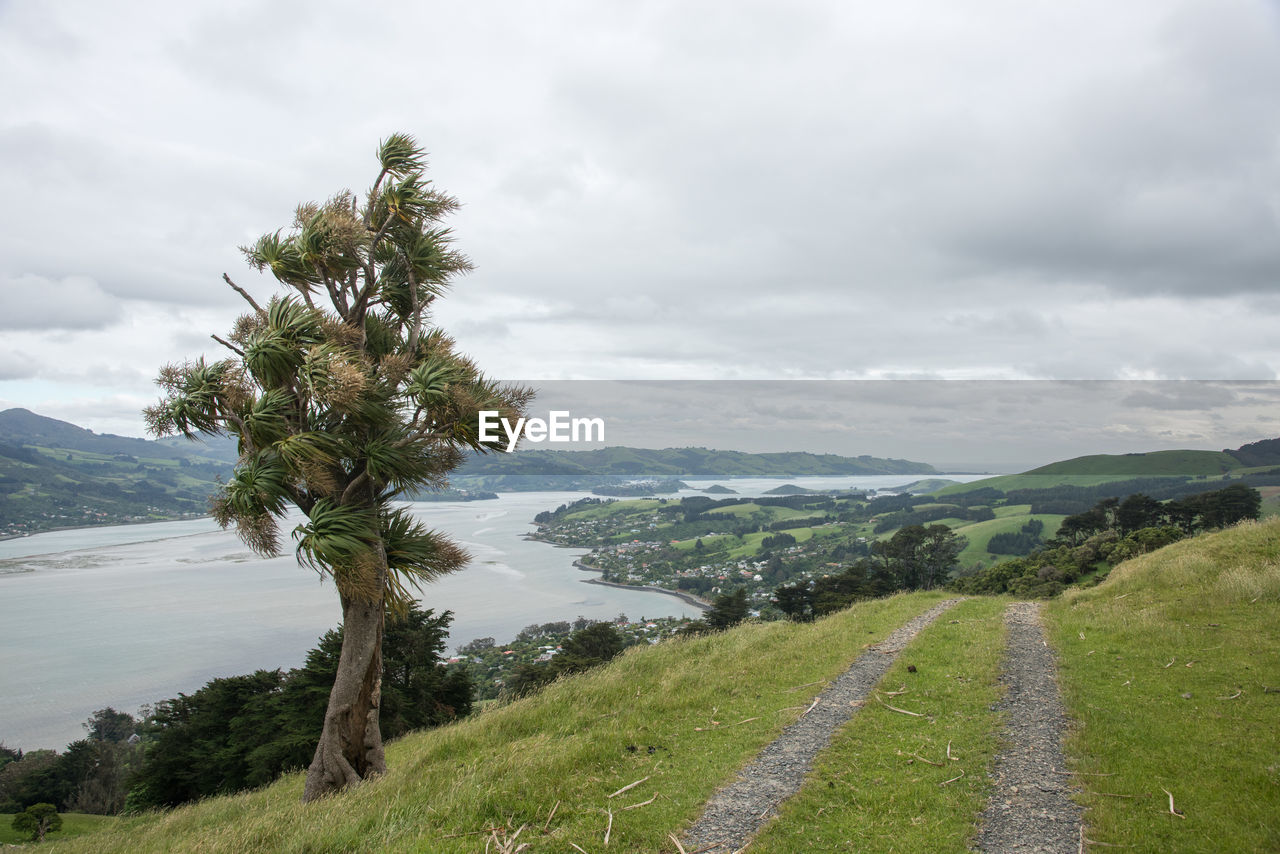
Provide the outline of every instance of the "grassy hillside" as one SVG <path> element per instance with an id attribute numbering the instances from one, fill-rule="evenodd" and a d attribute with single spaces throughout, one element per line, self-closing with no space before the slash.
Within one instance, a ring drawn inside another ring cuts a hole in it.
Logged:
<path id="1" fill-rule="evenodd" d="M 602 670 L 555 684 L 538 695 L 438 730 L 408 736 L 388 746 L 389 774 L 348 793 L 306 807 L 299 802 L 302 776 L 292 775 L 263 790 L 210 800 L 163 815 L 126 819 L 114 828 L 57 849 L 92 852 L 382 852 L 386 851 L 481 852 L 494 828 L 502 839 L 525 827 L 519 841 L 534 844 L 529 851 L 572 852 L 571 842 L 588 851 L 672 851 L 667 835 L 692 820 L 714 789 L 806 709 L 825 681 L 841 673 L 863 648 L 945 597 L 939 593 L 918 593 L 867 603 L 813 624 L 774 623 L 628 652 Z M 609 810 L 613 813 L 610 850 L 603 847 Z M 609 794 L 642 778 L 644 782 L 614 799 Z"/>
<path id="2" fill-rule="evenodd" d="M 1078 722 L 1069 748 L 1085 794 L 1089 838 L 1136 851 L 1280 851 L 1280 572 L 1280 520 L 1270 520 L 1184 541 L 1117 566 L 1100 586 L 1070 592 L 1048 606 L 1053 642 L 1060 652 L 1060 676 L 1068 709 Z M 1183 818 L 1169 814 L 1169 793 Z"/>
<path id="3" fill-rule="evenodd" d="M 62 828 L 46 837 L 47 842 L 95 833 L 114 824 L 120 820 L 112 816 L 105 816 L 77 813 L 64 813 Z M 29 842 L 29 834 L 20 833 L 12 828 L 13 814 L 0 813 L 0 845 L 15 845 Z"/>
<path id="4" fill-rule="evenodd" d="M 1154 452 L 1117 455 L 1090 455 L 1054 463 L 1028 471 L 1026 475 L 1050 475 L 1065 474 L 1080 476 L 1136 477 L 1170 475 L 1220 475 L 1244 465 L 1229 453 L 1191 450 L 1168 450 Z"/>

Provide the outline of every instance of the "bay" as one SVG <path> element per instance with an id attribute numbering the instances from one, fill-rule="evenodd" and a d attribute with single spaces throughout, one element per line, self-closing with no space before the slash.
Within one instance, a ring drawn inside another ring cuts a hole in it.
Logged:
<path id="1" fill-rule="evenodd" d="M 286 555 L 266 560 L 253 555 L 234 535 L 207 519 L 59 531 L 0 542 L 0 740 L 10 748 L 59 748 L 84 735 L 81 725 L 93 711 L 109 705 L 124 711 L 195 690 L 211 678 L 298 666 L 321 635 L 341 620 L 334 586 L 296 563 L 287 536 L 297 518 L 284 522 Z M 455 613 L 450 639 L 453 647 L 482 636 L 506 642 L 528 624 L 586 618 L 697 616 L 698 610 L 673 596 L 582 583 L 593 576 L 571 566 L 586 550 L 560 548 L 526 539 L 536 513 L 584 497 L 582 492 L 503 493 L 496 501 L 413 503 L 414 514 L 462 544 L 473 555 L 469 568 L 424 587 L 423 606 Z M 908 476 L 688 481 L 697 489 L 721 481 L 742 495 L 759 495 L 785 482 L 812 489 L 894 487 L 914 479 Z"/>
<path id="2" fill-rule="evenodd" d="M 300 665 L 320 636 L 341 621 L 335 587 L 299 565 L 291 552 L 270 560 L 256 557 L 234 536 L 207 519 L 53 532 L 0 543 L 0 740 L 10 748 L 58 748 L 85 735 L 81 725 L 95 710 L 109 705 L 125 711 L 197 689 L 211 678 Z M 535 513 L 581 497 L 585 493 L 517 493 L 486 501 L 412 504 L 415 514 L 462 544 L 473 557 L 469 568 L 424 587 L 423 606 L 455 613 L 450 640 L 453 646 L 482 636 L 508 641 L 527 624 L 562 620 L 698 614 L 697 609 L 672 596 L 581 583 L 593 575 L 571 567 L 584 550 L 564 549 L 525 539 Z M 281 525 L 286 537 L 296 520 Z"/>

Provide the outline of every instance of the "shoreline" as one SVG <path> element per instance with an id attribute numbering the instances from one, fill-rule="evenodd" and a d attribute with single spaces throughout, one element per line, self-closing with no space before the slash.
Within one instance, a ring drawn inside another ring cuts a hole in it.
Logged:
<path id="1" fill-rule="evenodd" d="M 89 530 L 114 527 L 122 527 L 149 524 L 154 524 L 212 518 L 208 513 L 198 515 L 188 516 L 180 516 L 163 519 L 145 519 L 122 521 L 114 521 L 100 524 L 56 526 L 26 533 L 0 535 L 0 541 L 6 541 L 20 539 L 25 539 L 47 533 L 75 530 Z"/>
<path id="2" fill-rule="evenodd" d="M 583 583 L 596 584 L 611 587 L 616 589 L 633 590 L 662 593 L 678 598 L 686 603 L 706 612 L 711 609 L 711 605 L 698 597 L 684 592 L 646 585 L 632 585 L 606 581 L 599 577 L 595 578 L 583 579 Z M 584 563 L 580 560 L 574 560 L 573 566 L 582 571 L 599 573 L 603 570 Z"/>

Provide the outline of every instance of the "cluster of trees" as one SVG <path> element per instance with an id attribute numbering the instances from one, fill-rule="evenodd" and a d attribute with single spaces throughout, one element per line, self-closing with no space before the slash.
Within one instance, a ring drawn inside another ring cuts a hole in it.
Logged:
<path id="1" fill-rule="evenodd" d="M 724 631 L 744 621 L 750 613 L 746 587 L 739 587 L 734 590 L 720 595 L 714 600 L 710 609 L 705 612 L 701 619 L 692 621 L 680 631 L 685 636 Z"/>
<path id="2" fill-rule="evenodd" d="M 133 716 L 108 707 L 95 712 L 84 725 L 88 737 L 73 742 L 60 754 L 53 750 L 17 751 L 0 746 L 0 813 L 18 812 L 43 803 L 63 811 L 97 814 L 115 814 L 123 809 L 131 778 L 141 764 L 142 750 L 136 737 L 138 723 Z"/>
<path id="3" fill-rule="evenodd" d="M 774 601 L 778 608 L 792 620 L 806 621 L 846 608 L 857 600 L 887 595 L 895 590 L 928 589 L 946 581 L 967 543 L 965 538 L 944 525 L 913 525 L 902 528 L 887 540 L 874 543 L 871 548 L 871 557 L 859 560 L 838 573 L 824 575 L 813 580 L 780 586 L 775 590 Z"/>
<path id="4" fill-rule="evenodd" d="M 1069 517 L 1063 521 L 1056 538 L 1061 542 L 1076 543 L 1101 532 L 1114 530 L 1123 536 L 1145 528 L 1169 525 L 1176 527 L 1188 535 L 1201 530 L 1225 527 L 1245 519 L 1255 519 L 1260 515 L 1261 497 L 1257 490 L 1242 484 L 1233 484 L 1220 490 L 1198 493 L 1178 499 L 1162 502 L 1144 493 L 1133 493 L 1122 501 L 1114 497 L 1104 498 L 1089 510 Z"/>
<path id="5" fill-rule="evenodd" d="M 873 528 L 873 533 L 880 534 L 898 527 L 920 526 L 946 518 L 956 518 L 974 522 L 986 521 L 995 518 L 994 512 L 989 506 L 981 505 L 963 507 L 949 504 L 939 506 L 897 511 L 882 517 Z"/>
<path id="6" fill-rule="evenodd" d="M 988 553 L 998 555 L 1026 555 L 1045 543 L 1043 539 L 1044 524 L 1042 520 L 1033 519 L 1020 528 L 1019 532 L 1008 532 L 993 535 L 989 540 L 986 548 Z"/>
<path id="7" fill-rule="evenodd" d="M 518 666 L 506 683 L 506 694 L 513 698 L 526 695 L 563 676 L 582 672 L 609 661 L 620 653 L 627 645 L 626 640 L 611 623 L 597 622 L 577 629 L 561 644 L 559 652 L 547 661 L 535 661 Z"/>
<path id="8" fill-rule="evenodd" d="M 21 753 L 0 749 L 0 811 L 13 811 L 45 801 L 64 811 L 110 814 L 133 809 L 166 807 L 269 783 L 285 772 L 306 767 L 316 749 L 343 642 L 342 628 L 326 633 L 300 669 L 274 670 L 212 680 L 195 692 L 160 702 L 137 718 L 110 708 L 97 711 L 85 725 L 89 738 L 70 744 L 62 755 L 48 749 Z M 439 725 L 471 712 L 473 685 L 466 670 L 446 668 L 442 659 L 452 615 L 448 611 L 438 614 L 411 605 L 402 617 L 387 622 L 382 659 L 381 738 L 395 738 L 411 730 Z"/>
<path id="9" fill-rule="evenodd" d="M 953 587 L 961 593 L 986 594 L 1009 593 L 1013 595 L 1046 598 L 1057 595 L 1069 585 L 1102 566 L 1115 564 L 1175 542 L 1200 530 L 1221 527 L 1259 516 L 1261 500 L 1256 490 L 1237 483 L 1223 489 L 1162 503 L 1142 493 L 1132 494 L 1122 501 L 1114 497 L 1102 499 L 1093 508 L 1064 520 L 1056 536 L 1033 553 L 955 580 Z"/>
<path id="10" fill-rule="evenodd" d="M 139 728 L 145 746 L 144 760 L 130 787 L 130 807 L 162 807 L 269 783 L 284 772 L 306 767 L 319 741 L 329 695 L 339 664 L 345 630 L 341 628 L 326 633 L 301 668 L 286 672 L 278 670 L 213 680 L 196 692 L 159 703 Z M 439 725 L 470 713 L 472 686 L 466 671 L 446 668 L 442 659 L 452 615 L 448 610 L 438 615 L 411 604 L 402 618 L 388 621 L 383 641 L 380 726 L 382 739 L 395 738 L 411 730 Z"/>

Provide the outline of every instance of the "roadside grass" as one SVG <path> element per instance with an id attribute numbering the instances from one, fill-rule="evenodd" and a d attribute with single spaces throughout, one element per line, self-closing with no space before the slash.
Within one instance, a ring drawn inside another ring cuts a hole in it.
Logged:
<path id="1" fill-rule="evenodd" d="M 1280 597 L 1280 522 L 1279 518 L 1190 539 L 1116 566 L 1098 587 L 1070 591 L 1045 609 L 1052 642 L 1059 654 L 1060 678 L 1069 715 L 1077 722 L 1068 743 L 1068 755 L 1082 793 L 1088 839 L 1137 851 L 1280 851 Z M 1170 813 L 1169 792 L 1181 817 Z"/>
<path id="2" fill-rule="evenodd" d="M 574 843 L 586 851 L 671 852 L 669 837 L 694 819 L 709 796 L 805 709 L 827 681 L 842 672 L 866 647 L 945 597 L 944 592 L 906 594 L 864 603 L 811 624 L 775 623 L 747 625 L 723 634 L 670 641 L 648 648 L 630 650 L 603 668 L 555 683 L 538 694 L 440 729 L 408 736 L 388 746 L 388 775 L 308 806 L 299 803 L 303 779 L 296 773 L 265 789 L 211 799 L 167 813 L 125 819 L 109 830 L 63 844 L 62 850 L 96 852 L 339 852 L 428 851 L 441 854 L 493 850 L 517 834 L 528 852 L 570 852 Z"/>
<path id="3" fill-rule="evenodd" d="M 999 746 L 1000 715 L 991 709 L 1001 695 L 998 681 L 1006 634 L 1003 615 L 1008 599 L 978 598 L 963 601 L 924 631 L 903 651 L 882 682 L 880 695 L 885 703 L 924 715 L 918 718 L 891 710 L 872 698 L 836 736 L 830 749 L 821 754 L 800 792 L 781 807 L 780 814 L 749 847 L 751 854 L 789 854 L 800 851 L 933 852 L 966 852 L 991 788 L 987 775 Z M 900 687 L 907 692 L 897 696 L 883 696 Z"/>
<path id="4" fill-rule="evenodd" d="M 59 831 L 47 835 L 45 839 L 46 843 L 92 833 L 105 829 L 119 821 L 117 817 L 77 813 L 61 813 L 63 824 Z M 20 833 L 12 828 L 13 814 L 0 814 L 0 845 L 15 845 L 29 842 L 29 834 Z"/>

